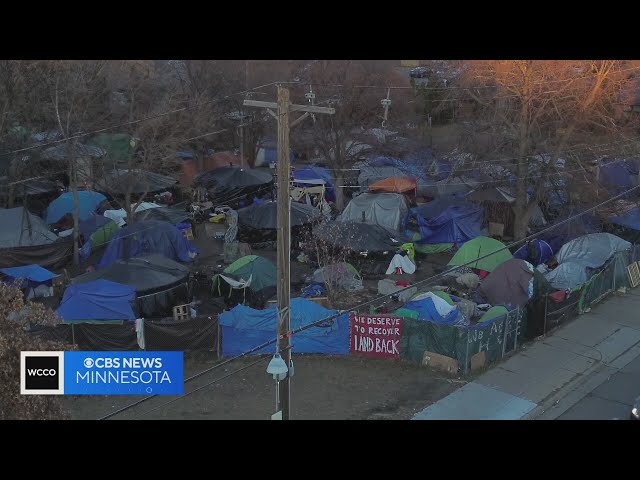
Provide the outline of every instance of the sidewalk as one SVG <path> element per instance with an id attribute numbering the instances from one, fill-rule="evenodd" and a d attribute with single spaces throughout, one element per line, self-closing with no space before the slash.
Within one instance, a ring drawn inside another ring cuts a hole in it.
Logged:
<path id="1" fill-rule="evenodd" d="M 495 420 L 500 419 L 555 419 L 561 415 L 613 375 L 640 355 L 640 287 L 623 294 L 617 293 L 611 294 L 589 312 L 578 317 L 545 338 L 533 343 L 476 379 L 415 415 L 412 420 L 477 419 Z"/>

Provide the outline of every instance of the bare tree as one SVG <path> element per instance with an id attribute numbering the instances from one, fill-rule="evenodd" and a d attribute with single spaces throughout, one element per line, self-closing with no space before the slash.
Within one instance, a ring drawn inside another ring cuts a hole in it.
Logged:
<path id="1" fill-rule="evenodd" d="M 314 145 L 334 172 L 336 181 L 336 206 L 340 211 L 344 206 L 344 196 L 343 191 L 345 172 L 357 159 L 365 142 L 357 134 L 363 130 L 374 127 L 390 128 L 394 123 L 397 128 L 406 120 L 407 97 L 399 91 L 394 90 L 395 107 L 390 108 L 385 123 L 381 101 L 389 91 L 385 88 L 396 82 L 395 76 L 386 64 L 373 61 L 361 61 L 349 60 L 341 61 L 321 60 L 309 65 L 305 77 L 301 79 L 302 86 L 317 84 L 317 104 L 332 105 L 336 111 L 334 115 L 317 116 L 311 127 Z M 304 91 L 296 91 L 297 97 L 302 102 Z"/>
<path id="2" fill-rule="evenodd" d="M 68 414 L 63 408 L 59 397 L 54 395 L 20 395 L 20 351 L 41 351 L 61 350 L 68 347 L 32 335 L 26 330 L 30 327 L 40 325 L 44 326 L 56 324 L 59 320 L 51 310 L 38 303 L 24 301 L 23 293 L 17 286 L 0 283 L 0 386 L 0 420 L 30 420 L 63 419 L 68 418 Z"/>
<path id="3" fill-rule="evenodd" d="M 515 194 L 515 237 L 519 239 L 525 237 L 530 218 L 535 208 L 553 186 L 549 179 L 563 177 L 563 171 L 569 172 L 585 166 L 585 161 L 603 154 L 595 148 L 600 144 L 608 143 L 607 153 L 615 155 L 629 151 L 630 139 L 629 135 L 630 117 L 622 115 L 616 105 L 630 84 L 630 79 L 621 61 L 480 61 L 470 62 L 461 84 L 470 89 L 463 92 L 474 101 L 475 113 L 470 140 L 489 132 L 490 141 L 481 146 L 476 142 L 474 152 L 482 163 L 494 161 L 516 177 Z"/>

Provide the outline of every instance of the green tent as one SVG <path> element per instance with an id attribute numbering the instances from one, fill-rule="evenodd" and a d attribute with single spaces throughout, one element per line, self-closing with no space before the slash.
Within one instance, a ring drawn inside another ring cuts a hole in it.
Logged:
<path id="1" fill-rule="evenodd" d="M 418 243 L 421 237 L 419 232 L 414 232 L 411 239 L 414 244 L 415 251 L 423 254 L 427 254 L 440 253 L 449 251 L 454 248 L 454 243 L 422 244 Z"/>
<path id="2" fill-rule="evenodd" d="M 110 242 L 114 234 L 118 231 L 118 227 L 116 223 L 112 221 L 110 221 L 98 229 L 91 235 L 90 239 L 92 247 L 93 248 L 104 245 Z"/>
<path id="3" fill-rule="evenodd" d="M 498 306 L 494 306 L 487 310 L 478 321 L 478 323 L 487 322 L 494 319 L 505 315 L 508 313 L 508 309 L 505 306 L 499 305 Z"/>
<path id="4" fill-rule="evenodd" d="M 479 236 L 463 244 L 447 265 L 452 266 L 464 266 L 491 272 L 503 263 L 514 257 L 502 242 L 489 237 Z M 497 253 L 490 255 L 493 252 Z"/>
<path id="5" fill-rule="evenodd" d="M 254 255 L 248 255 L 237 260 L 224 269 L 222 275 L 217 275 L 214 279 L 214 291 L 221 295 L 223 294 L 221 287 L 227 286 L 234 286 L 222 277 L 225 277 L 235 282 L 239 282 L 251 280 L 247 288 L 253 292 L 268 297 L 276 293 L 277 275 L 276 266 L 270 261 L 262 257 Z M 235 286 L 237 289 L 242 287 Z"/>
<path id="6" fill-rule="evenodd" d="M 133 151 L 136 143 L 132 146 L 132 138 L 130 135 L 122 133 L 111 134 L 107 133 L 101 133 L 89 139 L 86 143 L 89 145 L 102 148 L 106 151 L 111 161 L 119 162 L 123 162 L 127 160 L 129 156 Z"/>

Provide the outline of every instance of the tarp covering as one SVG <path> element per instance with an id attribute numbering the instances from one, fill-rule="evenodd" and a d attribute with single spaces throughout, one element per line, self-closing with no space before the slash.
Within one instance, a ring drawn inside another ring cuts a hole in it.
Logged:
<path id="1" fill-rule="evenodd" d="M 548 243 L 543 240 L 538 239 L 534 239 L 524 244 L 514 252 L 513 256 L 516 258 L 527 261 L 535 266 L 549 262 L 553 256 L 553 251 Z"/>
<path id="2" fill-rule="evenodd" d="M 404 243 L 402 235 L 398 232 L 390 231 L 378 225 L 374 225 L 354 222 L 327 222 L 316 227 L 313 231 L 313 237 L 322 242 L 341 250 L 351 251 L 356 253 L 363 252 L 377 253 L 394 252 Z"/>
<path id="3" fill-rule="evenodd" d="M 20 198 L 26 196 L 38 195 L 56 191 L 60 191 L 60 185 L 55 181 L 47 179 L 33 179 L 31 180 L 21 181 L 21 183 L 14 185 L 14 194 L 16 198 Z M 8 196 L 10 192 L 10 187 L 9 185 L 14 179 L 7 176 L 0 177 L 0 196 Z"/>
<path id="4" fill-rule="evenodd" d="M 190 272 L 188 267 L 160 255 L 150 255 L 142 257 L 132 258 L 127 260 L 119 259 L 106 268 L 83 274 L 72 279 L 72 283 L 78 284 L 91 282 L 98 279 L 104 279 L 131 286 L 135 289 L 138 295 L 144 295 L 167 289 L 186 282 Z"/>
<path id="5" fill-rule="evenodd" d="M 66 322 L 77 322 L 122 320 L 136 320 L 131 304 L 136 295 L 133 287 L 102 279 L 98 279 L 84 284 L 72 284 L 65 290 L 61 304 L 56 313 Z"/>
<path id="6" fill-rule="evenodd" d="M 332 175 L 326 168 L 317 166 L 310 166 L 306 167 L 293 169 L 294 185 L 296 180 L 309 181 L 317 180 L 319 179 L 324 181 L 325 189 L 325 198 L 329 201 L 335 201 L 336 199 L 334 180 Z"/>
<path id="7" fill-rule="evenodd" d="M 501 264 L 512 258 L 512 255 L 503 243 L 490 237 L 479 236 L 463 244 L 447 265 L 452 266 L 460 266 L 464 265 L 469 268 L 473 268 L 492 272 Z"/>
<path id="8" fill-rule="evenodd" d="M 139 194 L 159 192 L 173 187 L 178 182 L 175 178 L 144 170 L 114 169 L 103 178 L 96 182 L 97 186 L 104 191 L 114 194 L 124 195 L 129 191 L 134 194 Z"/>
<path id="9" fill-rule="evenodd" d="M 117 226 L 120 227 L 126 223 L 127 217 L 126 209 L 122 208 L 120 209 L 115 209 L 107 210 L 102 214 L 106 217 L 116 222 Z M 136 215 L 147 210 L 153 209 L 162 208 L 162 206 L 152 202 L 140 202 L 135 208 L 135 213 Z"/>
<path id="10" fill-rule="evenodd" d="M 218 321 L 217 316 L 200 315 L 185 321 L 175 321 L 171 319 L 164 319 L 160 321 L 152 321 L 145 319 L 144 326 L 145 349 L 151 351 L 180 351 L 207 350 L 211 352 L 218 350 Z"/>
<path id="11" fill-rule="evenodd" d="M 312 277 L 312 281 L 317 283 L 329 285 L 330 287 L 348 290 L 354 290 L 362 288 L 362 278 L 356 268 L 349 263 L 344 262 L 340 262 L 335 264 L 327 265 L 314 271 Z"/>
<path id="12" fill-rule="evenodd" d="M 240 225 L 244 225 L 256 229 L 277 229 L 277 219 L 278 207 L 276 202 L 268 202 L 263 204 L 255 204 L 238 211 L 238 221 Z M 291 202 L 290 219 L 290 223 L 291 227 L 300 226 L 311 223 L 320 217 L 320 213 L 318 209 L 308 205 L 296 202 Z"/>
<path id="13" fill-rule="evenodd" d="M 214 170 L 218 168 L 230 166 L 241 166 L 241 157 L 231 152 L 223 151 L 221 152 L 217 152 L 204 158 L 203 165 L 203 172 Z M 198 174 L 198 160 L 192 157 L 186 159 L 182 166 L 180 176 L 180 183 L 186 186 L 191 185 Z"/>
<path id="14" fill-rule="evenodd" d="M 608 189 L 613 194 L 622 192 L 638 185 L 639 178 L 635 165 L 628 163 L 624 160 L 615 160 L 615 161 L 605 164 L 599 167 L 600 171 L 599 178 L 600 183 Z"/>
<path id="15" fill-rule="evenodd" d="M 89 241 L 92 248 L 108 244 L 118 230 L 117 224 L 112 220 L 100 215 L 96 215 L 86 222 L 80 222 L 80 229 L 85 241 Z"/>
<path id="16" fill-rule="evenodd" d="M 477 323 L 488 322 L 497 318 L 505 316 L 509 311 L 504 305 L 497 305 L 493 306 L 482 315 Z"/>
<path id="17" fill-rule="evenodd" d="M 53 224 L 59 221 L 62 217 L 68 213 L 73 215 L 75 210 L 75 204 L 73 192 L 65 192 L 58 197 L 48 206 L 46 220 L 48 224 Z M 81 221 L 87 220 L 96 210 L 99 204 L 107 199 L 102 193 L 91 191 L 78 191 L 79 219 Z"/>
<path id="18" fill-rule="evenodd" d="M 482 281 L 477 292 L 482 299 L 487 303 L 494 305 L 500 304 L 516 306 L 524 306 L 533 295 L 533 266 L 524 260 L 513 258 L 501 264 Z"/>
<path id="19" fill-rule="evenodd" d="M 614 224 L 630 229 L 640 231 L 640 208 L 636 208 L 627 212 L 622 215 L 615 216 L 610 218 L 609 221 Z"/>
<path id="20" fill-rule="evenodd" d="M 414 238 L 413 234 L 419 232 L 417 244 L 435 244 L 450 243 L 460 247 L 463 243 L 480 236 L 484 213 L 484 208 L 459 200 L 443 197 L 410 210 L 404 220 L 405 234 L 410 238 Z M 418 232 L 413 231 L 417 227 Z"/>
<path id="21" fill-rule="evenodd" d="M 403 195 L 391 193 L 374 194 L 366 193 L 353 198 L 341 214 L 335 219 L 339 222 L 359 222 L 377 225 L 388 229 L 399 230 L 401 226 L 401 223 L 408 210 L 406 200 Z"/>
<path id="22" fill-rule="evenodd" d="M 58 268 L 67 264 L 72 257 L 73 251 L 73 243 L 70 236 L 64 240 L 44 245 L 19 247 L 15 248 L 0 248 L 0 265 L 10 267 L 14 266 L 27 265 L 36 263 L 43 267 L 50 268 Z"/>
<path id="23" fill-rule="evenodd" d="M 114 235 L 98 265 L 100 269 L 107 267 L 117 260 L 125 257 L 125 247 L 129 257 L 135 257 L 153 254 L 160 254 L 170 259 L 187 263 L 192 262 L 192 253 L 197 253 L 196 248 L 192 246 L 177 227 L 169 223 L 156 220 L 147 220 L 149 221 L 138 222 L 121 229 Z"/>
<path id="24" fill-rule="evenodd" d="M 443 299 L 431 292 L 427 292 L 426 294 L 422 294 L 415 297 L 402 308 L 418 313 L 416 319 L 423 321 L 430 321 L 441 324 L 454 325 L 460 312 L 455 306 L 450 305 Z"/>
<path id="25" fill-rule="evenodd" d="M 275 338 L 277 321 L 277 307 L 274 305 L 264 310 L 255 310 L 242 305 L 238 305 L 230 311 L 222 313 L 219 318 L 222 329 L 222 352 L 225 357 L 235 356 L 245 352 L 256 346 Z M 346 313 L 334 319 L 296 334 L 291 339 L 293 353 L 349 354 L 349 321 Z M 294 329 L 336 315 L 337 311 L 329 310 L 314 302 L 301 298 L 292 298 L 291 303 L 291 328 Z M 254 354 L 261 354 L 273 352 L 274 346 L 268 346 Z"/>
<path id="26" fill-rule="evenodd" d="M 391 177 L 375 183 L 369 186 L 369 190 L 374 191 L 382 191 L 396 193 L 415 192 L 417 187 L 416 179 L 408 178 Z"/>
<path id="27" fill-rule="evenodd" d="M 609 233 L 593 233 L 575 239 L 564 245 L 559 251 L 556 257 L 559 265 L 569 261 L 576 261 L 587 267 L 593 268 L 597 268 L 601 266 L 612 256 L 618 252 L 630 249 L 632 244 L 616 236 Z"/>
<path id="28" fill-rule="evenodd" d="M 54 233 L 50 231 L 45 221 L 31 213 L 23 207 L 18 207 L 10 209 L 0 209 L 0 243 L 0 249 L 19 247 L 30 247 L 50 244 L 58 240 L 58 236 Z"/>
<path id="29" fill-rule="evenodd" d="M 510 203 L 515 202 L 515 198 L 509 191 L 504 188 L 498 187 L 493 187 L 488 189 L 476 190 L 465 197 L 469 200 L 476 202 Z"/>
<path id="30" fill-rule="evenodd" d="M 128 134 L 122 133 L 102 133 L 90 138 L 86 142 L 86 144 L 98 147 L 106 151 L 110 161 L 115 162 L 123 162 L 128 160 L 129 154 L 133 152 L 134 148 L 131 144 L 132 137 Z"/>
<path id="31" fill-rule="evenodd" d="M 260 170 L 235 167 L 222 167 L 217 169 L 200 174 L 194 180 L 194 185 L 205 187 L 208 191 L 210 197 L 213 202 L 218 204 L 236 201 L 251 195 L 259 196 L 271 191 L 273 180 L 271 173 Z"/>
<path id="32" fill-rule="evenodd" d="M 72 279 L 72 283 L 77 284 L 85 283 L 100 279 L 104 279 L 131 286 L 135 289 L 137 294 L 136 307 L 138 315 L 146 318 L 172 315 L 172 306 L 188 303 L 190 300 L 188 296 L 188 281 L 190 270 L 185 266 L 160 255 L 150 255 L 145 257 L 138 257 L 125 260 L 118 260 L 106 268 L 83 274 Z"/>
<path id="33" fill-rule="evenodd" d="M 22 279 L 34 283 L 42 283 L 47 282 L 59 275 L 55 274 L 36 264 L 7 268 L 0 268 L 0 272 L 7 276 L 6 282 L 11 282 L 17 279 Z"/>
<path id="34" fill-rule="evenodd" d="M 172 207 L 166 206 L 162 206 L 158 208 L 150 208 L 142 210 L 138 210 L 135 215 L 137 221 L 156 220 L 161 220 L 176 225 L 184 222 L 190 218 L 190 215 L 183 206 L 178 206 Z"/>
<path id="35" fill-rule="evenodd" d="M 560 290 L 572 290 L 586 282 L 588 280 L 590 272 L 584 264 L 580 262 L 571 261 L 567 261 L 555 267 L 556 268 L 545 274 L 546 279 L 553 288 Z"/>

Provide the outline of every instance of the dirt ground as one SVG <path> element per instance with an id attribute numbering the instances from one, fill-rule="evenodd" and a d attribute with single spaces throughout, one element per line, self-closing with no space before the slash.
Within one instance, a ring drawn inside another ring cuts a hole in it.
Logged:
<path id="1" fill-rule="evenodd" d="M 461 386 L 465 382 L 446 377 L 425 367 L 400 361 L 380 360 L 348 356 L 294 355 L 295 372 L 291 389 L 291 419 L 306 420 L 408 420 L 417 412 Z M 275 381 L 265 372 L 269 357 L 262 356 L 234 361 L 185 384 L 185 393 L 221 378 L 260 359 L 259 363 L 214 384 L 165 406 L 161 405 L 179 397 L 171 396 L 159 396 L 111 418 L 115 419 L 268 420 L 275 411 Z M 63 399 L 74 419 L 98 419 L 144 397 L 120 396 L 70 396 Z M 199 372 L 218 362 L 201 359 L 185 361 L 185 377 Z"/>
<path id="2" fill-rule="evenodd" d="M 350 356 L 294 355 L 295 375 L 292 381 L 292 418 L 313 420 L 332 419 L 409 419 L 417 412 L 461 386 L 464 382 L 437 372 L 426 367 L 402 361 L 382 360 Z M 185 384 L 185 394 L 210 382 L 214 384 L 165 406 L 160 406 L 176 398 L 169 396 L 157 397 L 112 418 L 120 419 L 268 419 L 275 410 L 275 381 L 265 372 L 269 357 L 255 356 L 234 361 Z M 63 398 L 74 419 L 98 419 L 143 397 L 100 396 Z M 197 272 L 206 268 L 223 270 L 222 243 L 205 237 L 204 228 L 199 228 L 194 243 L 202 251 L 192 268 Z M 419 260 L 416 275 L 403 275 L 401 279 L 413 282 L 428 277 L 442 270 L 450 257 L 446 255 L 431 255 L 429 261 Z M 185 355 L 185 379 L 208 368 L 220 361 L 200 353 L 196 355 Z M 341 300 L 350 306 L 377 296 L 377 280 L 385 276 L 364 279 L 365 289 Z M 300 282 L 314 270 L 308 265 L 293 261 L 291 265 L 292 283 Z M 251 252 L 276 261 L 276 251 L 259 249 Z M 224 377 L 243 367 L 247 368 L 226 378 Z M 292 289 L 292 295 L 300 294 Z"/>

